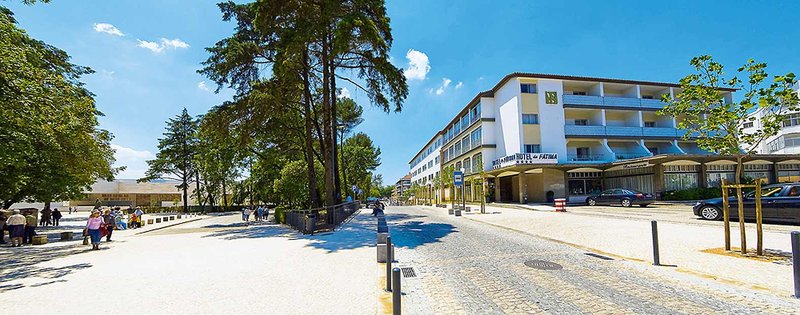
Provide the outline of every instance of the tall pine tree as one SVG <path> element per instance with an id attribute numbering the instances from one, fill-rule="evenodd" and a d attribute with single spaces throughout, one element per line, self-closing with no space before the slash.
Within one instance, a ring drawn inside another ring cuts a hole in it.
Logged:
<path id="1" fill-rule="evenodd" d="M 164 138 L 159 139 L 158 152 L 155 159 L 147 161 L 149 167 L 144 177 L 137 181 L 142 182 L 158 179 L 167 179 L 180 181 L 181 183 L 175 186 L 183 191 L 183 211 L 188 213 L 188 191 L 189 185 L 195 181 L 195 174 L 196 170 L 194 158 L 198 151 L 198 139 L 197 135 L 198 127 L 198 121 L 188 114 L 188 111 L 184 108 L 181 114 L 167 121 L 166 131 L 164 133 Z"/>

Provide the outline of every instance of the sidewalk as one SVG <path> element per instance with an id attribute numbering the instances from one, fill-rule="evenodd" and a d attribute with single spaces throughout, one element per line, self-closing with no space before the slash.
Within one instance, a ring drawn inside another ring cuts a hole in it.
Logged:
<path id="1" fill-rule="evenodd" d="M 299 234 L 284 226 L 269 223 L 245 224 L 237 214 L 212 217 L 138 235 L 127 235 L 109 245 L 103 244 L 105 250 L 92 252 L 87 250 L 74 254 L 43 259 L 37 264 L 33 258 L 30 265 L 20 266 L 14 270 L 0 272 L 0 305 L 14 305 L 33 314 L 47 314 L 57 312 L 67 314 L 85 313 L 85 309 L 95 309 L 105 297 L 119 307 L 107 310 L 116 314 L 195 314 L 199 313 L 282 314 L 332 313 L 343 314 L 376 313 L 375 241 L 374 220 L 362 213 L 336 232 L 311 236 Z M 91 300 L 91 293 L 101 294 L 113 291 L 113 295 Z M 1 260 L 13 258 L 13 254 L 3 250 Z M 54 308 L 41 307 L 44 300 Z"/>
<path id="2" fill-rule="evenodd" d="M 652 264 L 652 250 L 651 227 L 649 222 L 616 218 L 592 217 L 568 213 L 524 210 L 486 206 L 486 214 L 472 213 L 463 213 L 466 218 L 569 244 L 590 251 L 604 255 L 640 262 L 644 264 Z M 659 242 L 662 265 L 678 265 L 674 270 L 692 275 L 716 280 L 722 283 L 734 285 L 786 297 L 793 293 L 792 271 L 791 266 L 703 252 L 703 250 L 724 247 L 722 223 L 717 226 L 701 226 L 675 223 L 659 222 Z M 782 232 L 764 232 L 764 248 L 791 252 L 790 234 Z M 755 248 L 756 242 L 755 224 L 747 224 L 748 247 Z M 738 225 L 731 225 L 731 244 L 736 248 L 739 243 L 739 232 Z M 427 207 L 431 209 L 446 211 L 440 208 Z"/>

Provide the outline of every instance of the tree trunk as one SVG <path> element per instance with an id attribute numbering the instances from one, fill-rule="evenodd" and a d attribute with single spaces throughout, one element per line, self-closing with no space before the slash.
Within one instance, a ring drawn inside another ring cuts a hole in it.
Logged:
<path id="1" fill-rule="evenodd" d="M 195 174 L 196 187 L 197 201 L 201 208 L 204 206 L 204 202 L 202 199 L 202 195 L 200 181 L 199 172 L 196 171 Z"/>
<path id="2" fill-rule="evenodd" d="M 305 140 L 305 157 L 307 165 L 308 182 L 310 201 L 312 208 L 320 207 L 323 204 L 317 186 L 317 176 L 315 168 L 313 148 L 312 123 L 312 118 L 311 103 L 313 100 L 310 89 L 310 84 L 308 76 L 308 71 L 309 69 L 307 51 L 304 57 L 304 66 L 302 74 L 304 85 L 304 99 L 303 104 L 304 108 Z"/>
<path id="3" fill-rule="evenodd" d="M 342 194 L 339 170 L 338 155 L 337 139 L 338 137 L 337 129 L 339 128 L 337 103 L 338 99 L 336 93 L 335 63 L 333 59 L 329 63 L 330 68 L 329 73 L 331 77 L 329 84 L 331 85 L 329 90 L 330 96 L 333 127 L 332 138 L 332 155 L 334 159 L 333 162 L 334 169 L 333 170 L 335 178 L 334 179 L 334 190 L 338 196 L 336 202 L 340 204 L 345 195 Z M 333 41 L 331 37 L 329 41 L 333 46 Z M 335 49 L 331 46 L 331 50 Z"/>
<path id="4" fill-rule="evenodd" d="M 184 178 L 182 187 L 183 189 L 183 212 L 186 213 L 188 212 L 188 184 L 185 178 L 184 176 Z"/>
<path id="5" fill-rule="evenodd" d="M 743 197 L 742 191 L 741 187 L 737 187 L 737 202 L 739 218 L 739 222 L 741 243 L 741 253 L 745 255 L 747 251 L 746 242 L 746 236 L 744 216 Z M 741 175 L 743 166 L 741 154 L 737 154 L 737 164 L 735 176 L 736 176 L 736 184 L 739 185 L 741 184 Z"/>
<path id="6" fill-rule="evenodd" d="M 325 161 L 324 165 L 325 193 L 325 201 L 328 206 L 332 206 L 336 203 L 335 176 L 334 172 L 335 168 L 336 159 L 333 155 L 335 144 L 330 143 L 333 141 L 332 128 L 335 113 L 332 112 L 333 108 L 331 105 L 330 92 L 330 82 L 332 74 L 329 71 L 328 65 L 330 61 L 329 56 L 329 46 L 327 33 L 325 34 L 322 41 L 321 64 L 323 71 L 322 79 L 323 89 L 323 142 L 325 143 L 324 156 Z"/>
<path id="7" fill-rule="evenodd" d="M 227 199 L 226 180 L 223 179 L 222 184 L 222 203 L 224 207 L 228 207 Z"/>

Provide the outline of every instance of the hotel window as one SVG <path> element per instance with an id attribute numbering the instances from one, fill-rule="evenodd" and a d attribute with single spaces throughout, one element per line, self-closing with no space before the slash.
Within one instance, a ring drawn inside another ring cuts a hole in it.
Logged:
<path id="1" fill-rule="evenodd" d="M 788 115 L 785 121 L 784 122 L 784 127 L 794 126 L 796 125 L 800 125 L 800 113 L 796 113 L 794 114 Z"/>
<path id="2" fill-rule="evenodd" d="M 480 146 L 482 142 L 481 129 L 479 126 L 478 128 L 473 131 L 470 136 L 472 146 L 475 147 Z"/>
<path id="3" fill-rule="evenodd" d="M 466 130 L 468 127 L 470 123 L 469 113 L 466 114 L 466 115 L 461 118 L 461 120 L 462 130 Z"/>
<path id="4" fill-rule="evenodd" d="M 784 136 L 784 146 L 787 147 L 796 147 L 800 146 L 800 135 L 794 134 L 796 135 L 790 135 Z"/>
<path id="5" fill-rule="evenodd" d="M 579 159 L 584 159 L 589 157 L 590 155 L 590 149 L 587 147 L 578 147 L 580 148 L 576 148 L 576 154 Z"/>
<path id="6" fill-rule="evenodd" d="M 482 104 L 478 103 L 470 110 L 470 118 L 472 122 L 473 122 L 479 119 L 481 115 L 481 105 Z"/>
<path id="7" fill-rule="evenodd" d="M 538 114 L 522 114 L 522 120 L 523 124 L 537 124 L 539 123 Z"/>
<path id="8" fill-rule="evenodd" d="M 473 172 L 477 172 L 481 171 L 482 165 L 482 154 L 477 154 L 472 157 L 472 164 Z"/>
<path id="9" fill-rule="evenodd" d="M 461 123 L 460 125 L 459 121 L 456 121 L 453 128 L 453 135 L 454 137 L 458 135 L 461 131 Z"/>
<path id="10" fill-rule="evenodd" d="M 438 165 L 439 163 L 439 157 L 437 156 L 436 158 L 435 156 L 434 163 Z"/>
<path id="11" fill-rule="evenodd" d="M 574 125 L 579 126 L 587 126 L 588 124 L 588 120 L 584 119 L 575 119 L 574 121 Z"/>
<path id="12" fill-rule="evenodd" d="M 539 144 L 525 144 L 524 147 L 524 153 L 541 153 L 541 148 Z"/>
<path id="13" fill-rule="evenodd" d="M 651 121 L 648 121 L 644 122 L 644 127 L 651 128 L 656 127 L 655 124 L 656 123 Z"/>
<path id="14" fill-rule="evenodd" d="M 472 171 L 471 162 L 470 158 L 466 158 L 468 159 L 463 160 L 463 168 L 465 169 L 465 173 L 471 173 Z"/>
<path id="15" fill-rule="evenodd" d="M 464 152 L 466 152 L 471 149 L 470 142 L 470 137 L 465 137 L 461 140 L 462 146 L 463 153 Z"/>
<path id="16" fill-rule="evenodd" d="M 537 93 L 537 88 L 536 84 L 522 84 L 520 85 L 521 89 L 521 93 Z"/>
<path id="17" fill-rule="evenodd" d="M 743 124 L 743 128 L 750 128 L 754 127 L 754 123 L 752 122 L 746 122 Z"/>
<path id="18" fill-rule="evenodd" d="M 457 157 L 457 156 L 461 155 L 462 151 L 461 141 L 457 141 L 454 146 L 455 147 L 454 151 L 454 155 L 453 158 Z"/>

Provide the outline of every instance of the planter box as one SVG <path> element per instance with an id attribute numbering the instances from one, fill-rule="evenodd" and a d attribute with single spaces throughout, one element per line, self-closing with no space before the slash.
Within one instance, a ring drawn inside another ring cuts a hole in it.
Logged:
<path id="1" fill-rule="evenodd" d="M 155 223 L 161 223 L 162 222 L 161 218 L 156 218 L 155 221 Z"/>
<path id="2" fill-rule="evenodd" d="M 40 245 L 47 244 L 48 240 L 47 235 L 35 235 L 34 237 L 33 235 L 32 244 L 35 245 Z"/>
<path id="3" fill-rule="evenodd" d="M 60 238 L 62 241 L 71 240 L 72 240 L 73 236 L 73 232 L 61 232 L 60 234 Z"/>
<path id="4" fill-rule="evenodd" d="M 148 219 L 147 222 L 148 226 L 150 224 L 152 224 L 154 223 L 154 219 Z"/>

